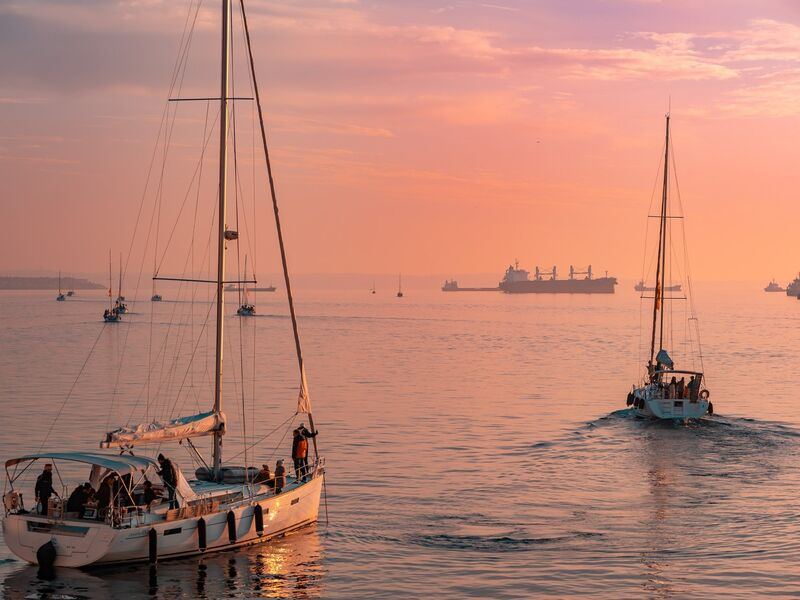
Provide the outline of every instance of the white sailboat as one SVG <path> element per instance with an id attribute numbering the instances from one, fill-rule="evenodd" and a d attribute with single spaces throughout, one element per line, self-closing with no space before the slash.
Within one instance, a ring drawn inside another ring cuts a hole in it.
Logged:
<path id="1" fill-rule="evenodd" d="M 111 251 L 109 251 L 109 286 L 107 294 L 109 299 L 109 308 L 104 310 L 103 318 L 105 322 L 117 322 L 121 321 L 121 313 L 118 309 L 112 302 L 112 266 Z"/>
<path id="2" fill-rule="evenodd" d="M 114 306 L 118 314 L 124 314 L 128 312 L 127 306 L 124 301 L 125 301 L 125 297 L 122 292 L 122 284 L 123 272 L 122 259 L 122 255 L 120 252 L 119 269 L 119 274 L 118 295 Z"/>
<path id="3" fill-rule="evenodd" d="M 226 241 L 237 240 L 238 233 L 226 227 L 226 190 L 230 101 L 229 88 L 231 0 L 222 0 L 222 67 L 220 103 L 220 140 L 216 279 L 214 283 L 216 311 L 214 396 L 211 410 L 199 414 L 115 429 L 105 434 L 100 448 L 115 449 L 114 453 L 44 451 L 6 460 L 8 482 L 3 499 L 6 517 L 3 521 L 5 543 L 17 557 L 34 564 L 74 567 L 129 563 L 195 555 L 260 543 L 317 521 L 324 480 L 324 459 L 319 455 L 282 234 L 243 0 L 240 4 L 250 69 L 261 128 L 261 135 L 297 355 L 299 390 L 295 414 L 307 415 L 314 449 L 312 463 L 293 476 L 276 472 L 272 480 L 258 482 L 249 476 L 252 468 L 223 466 L 222 440 L 227 428 L 223 409 L 223 326 Z M 111 475 L 116 475 L 112 501 L 97 514 L 88 504 L 81 513 L 69 511 L 56 499 L 50 498 L 46 512 L 31 502 L 26 508 L 20 486 L 25 474 L 43 463 L 66 463 L 88 471 L 79 481 L 88 481 L 96 488 Z M 177 467 L 171 477 L 163 478 L 153 487 L 173 490 L 179 509 L 165 503 L 143 507 L 144 481 L 158 481 L 156 461 L 132 450 L 152 444 L 166 452 L 165 444 L 184 441 L 190 447 L 192 437 L 213 436 L 213 460 L 208 468 L 196 471 L 197 479 L 188 480 Z"/>
<path id="4" fill-rule="evenodd" d="M 58 294 L 56 298 L 56 301 L 65 301 L 66 297 L 62 291 L 61 286 L 61 271 L 59 271 L 59 275 L 58 280 L 59 280 L 58 289 Z"/>
<path id="5" fill-rule="evenodd" d="M 244 276 L 245 283 L 243 283 L 241 302 L 240 306 L 237 310 L 237 314 L 240 316 L 255 316 L 256 312 L 254 304 L 250 303 L 248 298 L 247 277 L 247 255 L 245 255 Z"/>
<path id="6" fill-rule="evenodd" d="M 659 231 L 653 300 L 652 323 L 647 370 L 641 381 L 633 386 L 627 397 L 627 402 L 637 416 L 661 419 L 695 419 L 713 413 L 713 406 L 709 400 L 710 393 L 706 386 L 702 365 L 702 355 L 699 351 L 699 330 L 687 344 L 696 343 L 700 369 L 677 370 L 670 354 L 675 348 L 675 337 L 670 330 L 665 332 L 665 318 L 670 311 L 668 328 L 673 329 L 672 314 L 665 303 L 677 300 L 691 300 L 691 298 L 666 295 L 665 291 L 677 289 L 675 285 L 669 285 L 666 279 L 668 267 L 671 272 L 679 270 L 679 266 L 667 262 L 672 256 L 672 220 L 681 220 L 682 216 L 671 214 L 671 198 L 669 182 L 670 158 L 670 115 L 667 113 L 663 182 L 659 220 Z M 689 314 L 685 330 L 697 325 L 697 320 L 692 309 Z M 684 272 L 688 280 L 688 265 L 684 265 Z M 691 285 L 687 285 L 687 292 L 691 292 Z M 668 349 L 666 344 L 672 344 L 673 348 Z"/>

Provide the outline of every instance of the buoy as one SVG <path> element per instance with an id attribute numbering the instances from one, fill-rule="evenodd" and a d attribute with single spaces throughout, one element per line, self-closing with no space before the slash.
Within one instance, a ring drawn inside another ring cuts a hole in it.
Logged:
<path id="1" fill-rule="evenodd" d="M 49 569 L 53 567 L 56 557 L 56 549 L 51 540 L 39 547 L 36 553 L 37 564 L 44 569 Z"/>
<path id="2" fill-rule="evenodd" d="M 254 510 L 255 528 L 257 535 L 262 535 L 264 530 L 263 514 L 263 510 L 260 504 L 257 504 Z"/>
<path id="3" fill-rule="evenodd" d="M 206 521 L 202 518 L 200 518 L 197 523 L 198 539 L 198 546 L 201 551 L 205 551 L 207 547 L 207 540 Z"/>
<path id="4" fill-rule="evenodd" d="M 149 555 L 149 562 L 154 565 L 157 561 L 157 540 L 158 532 L 153 528 L 151 528 L 148 533 Z"/>
<path id="5" fill-rule="evenodd" d="M 230 543 L 235 543 L 237 539 L 236 532 L 236 523 L 235 516 L 232 510 L 227 513 L 227 524 L 229 540 Z"/>
<path id="6" fill-rule="evenodd" d="M 714 414 L 713 403 L 709 402 L 708 405 L 708 413 L 709 415 L 713 415 Z"/>

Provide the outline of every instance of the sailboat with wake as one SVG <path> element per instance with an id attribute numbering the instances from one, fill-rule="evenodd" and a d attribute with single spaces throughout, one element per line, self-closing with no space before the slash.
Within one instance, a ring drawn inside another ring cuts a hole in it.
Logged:
<path id="1" fill-rule="evenodd" d="M 670 142 L 670 115 L 667 113 L 663 173 L 663 181 L 658 224 L 658 242 L 655 265 L 655 286 L 653 295 L 648 298 L 653 300 L 648 363 L 644 377 L 638 384 L 634 384 L 627 397 L 627 405 L 632 407 L 635 415 L 660 419 L 695 419 L 713 413 L 713 406 L 709 399 L 710 393 L 706 386 L 699 340 L 699 328 L 691 300 L 691 281 L 689 277 L 688 254 L 685 248 L 685 231 L 682 226 L 684 216 L 670 212 L 673 206 L 671 189 L 669 183 L 671 153 Z M 676 349 L 674 330 L 677 326 L 675 311 L 667 309 L 675 301 L 688 301 L 688 310 L 683 311 L 686 319 L 679 329 L 687 332 L 687 360 L 696 360 L 699 369 L 678 370 L 671 355 Z M 676 221 L 680 223 L 684 242 L 684 250 L 682 254 L 687 260 L 683 267 L 672 260 L 673 225 Z M 688 284 L 686 297 L 666 293 L 682 289 L 666 279 L 668 270 L 671 274 L 682 272 Z M 680 207 L 680 195 L 677 203 Z"/>
<path id="2" fill-rule="evenodd" d="M 224 292 L 227 244 L 238 239 L 238 232 L 229 228 L 226 218 L 229 129 L 233 95 L 230 89 L 232 0 L 221 0 L 222 68 L 219 108 L 220 149 L 216 221 L 216 277 L 212 280 L 158 277 L 162 279 L 214 285 L 214 355 L 213 398 L 197 398 L 210 403 L 210 410 L 193 415 L 118 427 L 102 436 L 101 447 L 113 452 L 44 450 L 10 459 L 5 463 L 8 482 L 3 500 L 6 515 L 3 524 L 5 542 L 14 554 L 29 563 L 70 567 L 131 563 L 197 555 L 262 543 L 317 521 L 326 465 L 319 453 L 286 256 L 247 21 L 244 0 L 239 1 L 251 85 L 255 96 L 266 174 L 269 185 L 296 352 L 299 391 L 294 412 L 286 422 L 305 414 L 312 430 L 299 426 L 294 433 L 313 440 L 313 460 L 289 475 L 280 462 L 271 478 L 254 477 L 253 467 L 223 464 L 223 439 L 227 430 L 223 404 Z M 95 487 L 109 486 L 102 506 L 83 503 L 79 512 L 55 498 L 25 506 L 21 485 L 37 466 L 44 464 L 46 472 L 58 463 L 70 465 L 68 469 L 56 469 L 56 473 L 86 470 L 79 478 Z M 211 436 L 212 460 L 189 480 L 175 463 L 168 468 L 163 456 L 156 460 L 142 451 L 154 447 L 150 454 L 189 447 L 202 459 L 191 440 Z M 170 500 L 159 502 L 151 498 L 154 489 Z"/>

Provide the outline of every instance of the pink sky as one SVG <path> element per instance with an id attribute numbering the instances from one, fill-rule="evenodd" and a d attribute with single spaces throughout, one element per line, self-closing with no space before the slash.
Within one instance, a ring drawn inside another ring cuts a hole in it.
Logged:
<path id="1" fill-rule="evenodd" d="M 695 277 L 709 279 L 786 279 L 799 269 L 795 238 L 798 221 L 796 140 L 800 137 L 800 5 L 791 1 L 677 0 L 395 1 L 256 1 L 247 2 L 292 267 L 298 272 L 498 273 L 516 257 L 525 267 L 587 265 L 623 277 L 637 277 L 641 270 L 644 224 L 663 141 L 663 117 L 671 97 L 676 157 Z M 188 3 L 171 0 L 9 0 L 0 9 L 0 219 L 6 226 L 0 245 L 0 268 L 102 272 L 109 247 L 128 248 Z M 217 1 L 205 0 L 183 95 L 215 95 L 218 75 Z M 257 257 L 267 271 L 277 268 L 271 225 L 264 219 Z M 182 140 L 187 169 L 203 128 Z M 265 197 L 258 217 L 268 217 Z"/>

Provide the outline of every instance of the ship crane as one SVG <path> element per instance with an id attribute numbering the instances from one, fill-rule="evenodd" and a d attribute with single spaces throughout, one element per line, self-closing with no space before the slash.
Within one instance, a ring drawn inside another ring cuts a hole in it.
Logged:
<path id="1" fill-rule="evenodd" d="M 592 279 L 593 275 L 592 273 L 592 269 L 591 265 L 588 266 L 586 271 L 575 271 L 572 265 L 570 265 L 570 273 L 569 278 L 573 280 L 575 275 L 587 275 L 586 279 Z"/>

